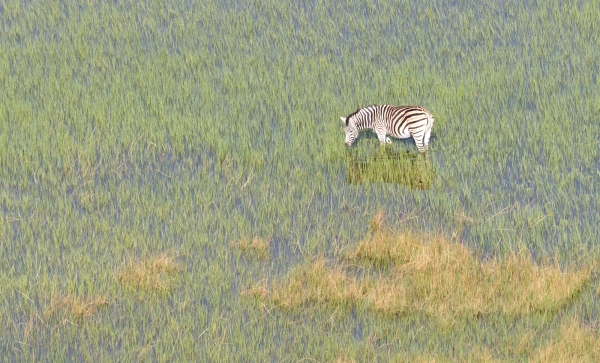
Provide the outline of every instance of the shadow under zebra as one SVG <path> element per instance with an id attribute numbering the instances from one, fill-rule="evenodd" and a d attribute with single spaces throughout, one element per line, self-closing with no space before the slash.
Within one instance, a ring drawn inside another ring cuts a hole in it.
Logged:
<path id="1" fill-rule="evenodd" d="M 435 178 L 435 171 L 432 163 L 430 154 L 399 152 L 395 152 L 388 147 L 378 147 L 377 151 L 366 154 L 356 154 L 349 151 L 347 157 L 346 182 L 353 184 L 376 183 L 392 183 L 405 185 L 412 189 L 425 190 L 430 188 Z"/>

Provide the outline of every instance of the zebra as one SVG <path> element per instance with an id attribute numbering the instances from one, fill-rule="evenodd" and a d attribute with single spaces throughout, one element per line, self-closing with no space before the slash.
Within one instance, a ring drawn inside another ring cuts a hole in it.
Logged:
<path id="1" fill-rule="evenodd" d="M 341 116 L 341 121 L 345 124 L 346 146 L 351 146 L 358 136 L 358 131 L 364 129 L 372 129 L 376 134 L 381 144 L 390 144 L 392 141 L 387 135 L 400 139 L 405 139 L 412 136 L 417 146 L 418 150 L 422 153 L 427 150 L 431 131 L 434 123 L 434 119 L 431 113 L 424 108 L 419 106 L 408 106 L 372 105 L 359 109 L 345 118 Z"/>

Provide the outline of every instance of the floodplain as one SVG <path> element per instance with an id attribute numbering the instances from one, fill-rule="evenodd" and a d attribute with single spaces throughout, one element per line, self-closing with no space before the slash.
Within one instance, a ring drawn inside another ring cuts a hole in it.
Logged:
<path id="1" fill-rule="evenodd" d="M 600 96 L 598 85 L 600 62 L 600 9 L 595 1 L 396 1 L 299 2 L 262 0 L 250 3 L 214 1 L 0 1 L 0 265 L 0 361 L 148 361 L 165 362 L 316 361 L 320 362 L 411 361 L 599 361 L 598 310 L 600 247 Z M 422 105 L 436 117 L 427 154 L 418 156 L 413 140 L 397 140 L 382 149 L 373 133 L 366 132 L 347 150 L 340 118 L 370 104 Z"/>

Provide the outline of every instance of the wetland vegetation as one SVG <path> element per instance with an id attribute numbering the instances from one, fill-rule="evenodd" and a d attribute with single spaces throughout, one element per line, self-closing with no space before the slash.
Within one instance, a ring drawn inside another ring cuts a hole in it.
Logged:
<path id="1" fill-rule="evenodd" d="M 367 151 L 364 155 L 360 155 L 356 152 L 349 153 L 347 157 L 348 163 L 345 170 L 347 182 L 352 184 L 375 183 L 391 183 L 404 185 L 412 189 L 418 189 L 425 190 L 429 189 L 435 178 L 435 171 L 430 157 L 416 153 L 401 152 L 393 151 L 388 147 L 380 147 L 375 144 L 375 150 L 371 149 Z"/>
<path id="2" fill-rule="evenodd" d="M 3 361 L 341 361 L 598 361 L 598 332 L 600 180 L 599 6 L 591 0 L 557 2 L 515 1 L 383 1 L 301 2 L 261 0 L 252 3 L 213 1 L 0 1 L 0 265 L 0 356 Z M 413 139 L 401 140 L 382 150 L 373 136 L 365 134 L 348 150 L 339 118 L 369 104 L 423 105 L 436 117 L 427 155 L 416 157 Z"/>

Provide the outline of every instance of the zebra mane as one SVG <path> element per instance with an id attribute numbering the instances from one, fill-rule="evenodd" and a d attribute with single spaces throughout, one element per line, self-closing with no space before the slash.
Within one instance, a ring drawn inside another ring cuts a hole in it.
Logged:
<path id="1" fill-rule="evenodd" d="M 374 107 L 378 107 L 375 105 L 370 105 L 365 107 L 359 108 L 355 111 L 346 117 L 346 122 L 345 120 L 346 126 L 348 126 L 349 121 L 352 116 L 354 116 L 364 109 Z"/>

